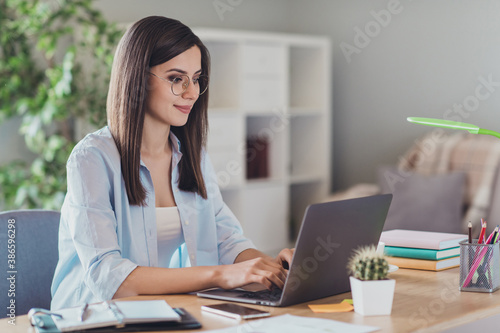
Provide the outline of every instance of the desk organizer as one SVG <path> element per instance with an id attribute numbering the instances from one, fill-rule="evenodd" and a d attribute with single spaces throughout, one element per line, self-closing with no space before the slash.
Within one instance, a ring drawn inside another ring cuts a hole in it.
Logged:
<path id="1" fill-rule="evenodd" d="M 459 287 L 460 291 L 485 292 L 493 292 L 500 288 L 500 243 L 490 244 L 478 244 L 476 239 L 471 242 L 465 241 L 460 242 L 460 272 Z"/>

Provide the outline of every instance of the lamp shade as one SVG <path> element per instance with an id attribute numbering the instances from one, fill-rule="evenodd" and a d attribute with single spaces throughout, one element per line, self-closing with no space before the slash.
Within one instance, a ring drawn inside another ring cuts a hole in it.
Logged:
<path id="1" fill-rule="evenodd" d="M 471 124 L 453 121 L 440 119 L 431 118 L 413 117 L 408 117 L 407 121 L 418 124 L 437 127 L 464 130 L 468 131 L 473 134 L 478 134 L 491 135 L 500 138 L 500 133 L 493 131 L 481 128 L 475 125 Z"/>

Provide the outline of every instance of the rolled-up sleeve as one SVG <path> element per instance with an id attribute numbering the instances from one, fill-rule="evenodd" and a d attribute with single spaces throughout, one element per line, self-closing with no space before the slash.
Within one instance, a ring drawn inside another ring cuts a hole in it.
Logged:
<path id="1" fill-rule="evenodd" d="M 73 152 L 67 163 L 68 185 L 68 190 L 65 204 L 62 210 L 62 219 L 66 224 L 84 273 L 83 280 L 85 284 L 98 299 L 105 300 L 111 299 L 126 277 L 138 266 L 130 260 L 122 257 L 122 251 L 119 245 L 118 238 L 119 228 L 115 214 L 114 200 L 112 200 L 114 189 L 113 182 L 121 180 L 115 176 L 120 172 L 113 172 L 112 167 L 107 163 L 106 158 L 100 151 L 90 148 L 77 150 Z"/>

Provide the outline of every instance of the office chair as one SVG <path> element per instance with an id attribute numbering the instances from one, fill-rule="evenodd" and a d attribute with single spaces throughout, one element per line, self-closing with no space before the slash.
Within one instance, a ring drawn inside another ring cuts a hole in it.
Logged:
<path id="1" fill-rule="evenodd" d="M 14 210 L 0 213 L 0 309 L 0 318 L 10 317 L 11 312 L 17 316 L 25 314 L 33 307 L 50 308 L 51 296 L 50 290 L 54 272 L 58 259 L 58 235 L 60 212 L 45 210 Z M 15 312 L 12 311 L 13 305 L 14 304 Z"/>

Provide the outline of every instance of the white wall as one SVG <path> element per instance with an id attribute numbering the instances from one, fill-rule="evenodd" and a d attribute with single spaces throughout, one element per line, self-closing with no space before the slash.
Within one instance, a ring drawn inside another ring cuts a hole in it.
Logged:
<path id="1" fill-rule="evenodd" d="M 416 138 L 431 128 L 406 123 L 406 117 L 411 115 L 441 118 L 452 117 L 490 129 L 500 130 L 500 119 L 497 115 L 500 103 L 500 2 L 495 0 L 420 0 L 416 1 L 406 0 L 207 0 L 101 0 L 96 3 L 109 19 L 121 22 L 131 22 L 148 15 L 162 15 L 176 18 L 190 26 L 200 26 L 320 34 L 330 36 L 333 44 L 333 117 L 334 125 L 333 140 L 334 157 L 333 172 L 335 189 L 341 189 L 358 182 L 373 182 L 377 164 L 395 163 Z M 348 44 L 359 49 L 348 60 L 340 48 Z M 369 27 L 369 41 L 355 38 L 358 27 L 362 31 Z M 220 16 L 214 6 L 218 3 L 226 3 L 229 9 Z M 459 114 L 452 107 L 466 103 L 469 109 Z M 478 78 L 492 81 L 491 92 Z M 389 19 L 380 12 L 389 8 L 393 11 Z M 383 24 L 377 23 L 376 12 Z M 480 100 L 474 96 L 479 93 Z"/>
<path id="2" fill-rule="evenodd" d="M 133 22 L 150 15 L 161 15 L 177 19 L 191 27 L 201 26 L 206 27 L 215 27 L 254 30 L 287 31 L 290 14 L 289 11 L 292 7 L 290 1 L 283 0 L 161 0 L 96 0 L 95 4 L 104 14 L 106 18 L 118 22 Z"/>

